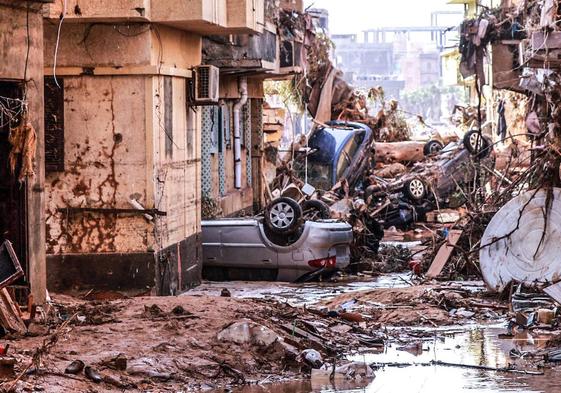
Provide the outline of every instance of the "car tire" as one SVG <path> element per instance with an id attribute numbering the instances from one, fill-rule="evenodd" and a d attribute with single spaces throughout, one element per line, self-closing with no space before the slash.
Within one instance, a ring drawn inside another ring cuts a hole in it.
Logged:
<path id="1" fill-rule="evenodd" d="M 298 230 L 301 224 L 302 215 L 303 215 L 300 205 L 293 199 L 286 197 L 282 197 L 272 201 L 267 207 L 265 211 L 265 223 L 270 231 L 276 234 L 291 234 Z"/>
<path id="2" fill-rule="evenodd" d="M 422 201 L 426 197 L 427 193 L 427 187 L 425 183 L 421 179 L 417 178 L 413 178 L 404 183 L 403 191 L 408 198 L 416 202 Z"/>
<path id="3" fill-rule="evenodd" d="M 463 142 L 464 146 L 472 155 L 476 155 L 480 158 L 484 158 L 488 156 L 490 152 L 491 141 L 480 133 L 479 131 L 473 130 L 468 132 L 464 135 Z"/>
<path id="4" fill-rule="evenodd" d="M 440 151 L 444 148 L 444 146 L 440 141 L 436 140 L 431 140 L 425 144 L 423 150 L 423 152 L 425 156 L 429 156 L 434 154 Z"/>
<path id="5" fill-rule="evenodd" d="M 321 219 L 325 220 L 331 218 L 331 213 L 330 209 L 328 205 L 322 201 L 318 200 L 307 200 L 302 203 L 301 207 L 304 214 L 304 219 Z"/>

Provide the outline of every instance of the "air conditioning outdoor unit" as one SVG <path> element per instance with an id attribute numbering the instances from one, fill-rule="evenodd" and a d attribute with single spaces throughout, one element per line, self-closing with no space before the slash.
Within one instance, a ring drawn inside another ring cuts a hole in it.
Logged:
<path id="1" fill-rule="evenodd" d="M 195 76 L 194 97 L 196 102 L 203 104 L 217 103 L 219 99 L 219 68 L 211 65 L 202 65 L 195 67 Z"/>

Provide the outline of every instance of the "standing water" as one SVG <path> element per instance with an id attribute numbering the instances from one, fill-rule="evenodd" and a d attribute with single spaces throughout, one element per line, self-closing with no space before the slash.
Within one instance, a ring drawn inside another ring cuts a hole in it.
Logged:
<path id="1" fill-rule="evenodd" d="M 306 381 L 293 381 L 280 384 L 255 385 L 233 389 L 238 393 L 261 393 L 331 392 L 350 393 L 360 392 L 393 393 L 445 393 L 468 392 L 473 393 L 510 392 L 533 393 L 561 393 L 561 374 L 551 369 L 545 369 L 543 375 L 528 375 L 430 364 L 434 361 L 499 368 L 506 367 L 515 361 L 508 356 L 511 349 L 516 348 L 521 351 L 535 349 L 543 342 L 525 334 L 502 340 L 498 335 L 506 332 L 506 328 L 503 324 L 488 326 L 473 325 L 430 329 L 424 328 L 401 329 L 400 339 L 387 345 L 382 352 L 374 353 L 349 354 L 348 359 L 381 365 L 391 363 L 395 365 L 377 368 L 373 381 L 331 381 L 327 378 L 312 378 Z M 237 282 L 205 284 L 196 290 L 218 294 L 226 286 L 235 297 L 259 298 L 272 298 L 279 301 L 286 301 L 294 305 L 312 304 L 329 299 L 341 294 L 376 288 L 407 287 L 407 275 L 392 274 L 367 282 L 315 283 L 300 285 L 281 283 L 258 283 Z M 482 283 L 475 282 L 472 289 L 482 288 Z"/>

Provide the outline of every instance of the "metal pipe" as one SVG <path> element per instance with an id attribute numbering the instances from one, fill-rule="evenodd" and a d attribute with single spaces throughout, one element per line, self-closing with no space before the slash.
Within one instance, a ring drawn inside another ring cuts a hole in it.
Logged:
<path id="1" fill-rule="evenodd" d="M 241 156 L 241 145 L 240 118 L 241 108 L 246 104 L 248 99 L 247 78 L 245 77 L 240 77 L 238 81 L 239 87 L 240 99 L 236 101 L 233 107 L 234 145 L 234 158 L 235 164 L 234 183 L 236 189 L 241 189 L 241 177 L 242 173 Z"/>

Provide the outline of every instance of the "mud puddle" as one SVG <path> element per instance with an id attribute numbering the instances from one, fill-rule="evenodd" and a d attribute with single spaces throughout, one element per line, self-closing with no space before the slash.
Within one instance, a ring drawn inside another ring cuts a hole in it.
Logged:
<path id="1" fill-rule="evenodd" d="M 544 370 L 544 375 L 526 375 L 443 366 L 426 365 L 433 361 L 495 367 L 499 368 L 508 366 L 513 361 L 509 356 L 509 351 L 514 348 L 521 350 L 539 347 L 543 341 L 538 338 L 521 334 L 512 339 L 500 339 L 498 335 L 506 332 L 503 326 L 496 325 L 484 327 L 435 329 L 430 331 L 435 338 L 418 340 L 408 339 L 403 342 L 393 342 L 380 353 L 366 353 L 349 356 L 349 360 L 364 361 L 370 364 L 389 363 L 414 364 L 412 366 L 394 367 L 386 366 L 375 370 L 375 379 L 370 382 L 353 383 L 346 381 L 332 383 L 324 378 L 298 382 L 290 382 L 283 384 L 245 387 L 233 391 L 239 393 L 256 393 L 260 392 L 281 393 L 303 392 L 346 393 L 365 392 L 388 393 L 454 393 L 458 392 L 489 393 L 517 392 L 524 393 L 556 393 L 561 391 L 561 376 L 557 370 Z M 415 333 L 426 334 L 429 330 L 419 330 Z M 415 330 L 410 330 L 414 337 Z"/>
<path id="2" fill-rule="evenodd" d="M 218 282 L 205 282 L 198 287 L 188 292 L 189 295 L 196 295 L 202 293 L 209 295 L 218 296 L 224 288 L 228 289 L 232 297 L 243 298 L 271 298 L 278 301 L 286 302 L 295 306 L 307 304 L 308 305 L 332 298 L 341 294 L 379 288 L 399 288 L 411 286 L 409 273 L 400 273 L 398 274 L 389 274 L 373 278 L 369 278 L 365 281 L 360 281 L 356 278 L 344 281 L 324 283 L 317 283 L 297 284 L 274 282 L 252 282 L 240 281 Z M 367 279 L 360 276 L 360 280 Z"/>

